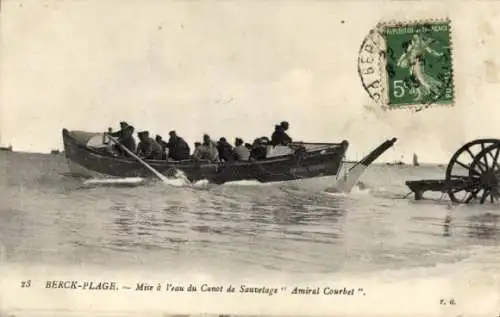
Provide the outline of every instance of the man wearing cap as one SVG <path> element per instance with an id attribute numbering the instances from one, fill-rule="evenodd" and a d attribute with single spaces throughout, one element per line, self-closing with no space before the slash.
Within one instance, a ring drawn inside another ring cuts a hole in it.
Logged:
<path id="1" fill-rule="evenodd" d="M 190 148 L 183 138 L 178 136 L 175 130 L 174 132 L 173 130 L 169 132 L 170 137 L 167 146 L 169 150 L 169 157 L 176 161 L 181 160 L 186 160 L 190 158 Z"/>
<path id="2" fill-rule="evenodd" d="M 126 122 L 122 121 L 120 124 L 121 130 L 118 131 L 110 134 L 111 136 L 116 137 L 121 144 L 131 151 L 134 152 L 136 151 L 136 143 L 133 135 L 134 131 L 134 127 L 130 125 Z M 127 156 L 129 156 L 127 152 L 122 149 L 119 145 L 115 145 L 116 150 L 122 155 Z"/>
<path id="3" fill-rule="evenodd" d="M 271 140 L 271 145 L 275 146 L 278 145 L 289 145 L 292 141 L 292 140 L 288 135 L 286 132 L 288 130 L 289 126 L 288 122 L 284 121 L 283 120 L 280 124 L 275 126 L 275 130 L 272 135 Z"/>
<path id="4" fill-rule="evenodd" d="M 149 131 L 143 131 L 138 133 L 138 138 L 139 136 L 140 142 L 137 148 L 137 154 L 141 157 L 145 159 L 156 160 L 162 160 L 162 150 L 160 144 L 151 138 L 149 136 Z"/>
<path id="5" fill-rule="evenodd" d="M 234 156 L 233 152 L 234 150 L 232 146 L 227 142 L 226 138 L 222 137 L 221 137 L 218 142 L 216 147 L 218 151 L 219 157 L 222 161 L 229 162 L 230 162 L 234 161 Z"/>

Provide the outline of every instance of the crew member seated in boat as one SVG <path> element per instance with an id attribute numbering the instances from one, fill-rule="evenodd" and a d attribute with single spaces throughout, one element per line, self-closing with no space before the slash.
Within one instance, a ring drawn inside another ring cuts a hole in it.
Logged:
<path id="1" fill-rule="evenodd" d="M 199 153 L 198 153 L 200 149 L 201 143 L 202 142 L 195 142 L 194 145 L 194 151 L 192 157 L 194 160 L 198 155 L 199 157 Z"/>
<path id="2" fill-rule="evenodd" d="M 134 152 L 136 151 L 136 143 L 133 135 L 134 131 L 134 127 L 130 125 L 126 122 L 122 121 L 120 124 L 121 130 L 109 134 L 114 137 L 124 146 L 131 151 Z M 126 151 L 124 151 L 122 147 L 116 144 L 115 149 L 118 153 L 125 156 L 130 156 Z"/>
<path id="3" fill-rule="evenodd" d="M 288 135 L 286 132 L 289 128 L 289 126 L 288 122 L 284 121 L 279 124 L 275 126 L 275 130 L 272 135 L 271 140 L 271 145 L 275 146 L 278 145 L 289 145 L 292 141 L 292 140 Z"/>
<path id="4" fill-rule="evenodd" d="M 164 141 L 160 135 L 156 135 L 155 139 L 157 143 L 161 146 L 162 152 L 162 158 L 163 160 L 167 160 L 168 156 L 168 151 L 169 151 L 168 147 L 168 143 Z"/>
<path id="5" fill-rule="evenodd" d="M 252 144 L 252 149 L 250 153 L 250 159 L 257 160 L 261 160 L 266 158 L 267 150 L 267 144 L 266 139 L 268 138 L 257 138 L 256 140 L 255 138 L 253 145 Z"/>
<path id="6" fill-rule="evenodd" d="M 169 157 L 176 161 L 181 160 L 185 160 L 189 159 L 190 155 L 190 148 L 189 146 L 183 138 L 178 136 L 175 131 L 170 131 L 169 134 L 170 136 L 169 141 L 167 146 L 169 150 Z"/>
<path id="7" fill-rule="evenodd" d="M 218 142 L 217 144 L 217 148 L 220 160 L 226 162 L 231 162 L 234 160 L 233 151 L 233 147 L 227 141 L 224 137 L 221 137 Z"/>
<path id="8" fill-rule="evenodd" d="M 194 155 L 193 155 L 196 160 L 209 160 L 213 162 L 218 162 L 220 161 L 217 148 L 213 141 L 210 139 L 209 135 L 205 134 L 203 137 L 203 142 L 197 149 L 197 150 Z"/>
<path id="9" fill-rule="evenodd" d="M 238 161 L 248 161 L 250 156 L 250 151 L 244 143 L 242 139 L 240 138 L 236 138 L 235 141 L 235 147 L 233 153 L 234 158 Z M 247 144 L 251 146 L 251 145 L 247 143 Z"/>
<path id="10" fill-rule="evenodd" d="M 138 133 L 138 136 L 140 140 L 139 145 L 138 143 L 137 153 L 141 158 L 153 160 L 162 160 L 162 152 L 161 145 L 153 139 L 149 137 L 149 131 L 143 131 Z"/>
<path id="11" fill-rule="evenodd" d="M 273 133 L 272 132 L 271 141 L 271 145 L 276 146 L 274 145 L 278 145 L 281 141 L 280 140 L 280 134 L 282 133 L 280 125 L 275 125 L 275 129 Z"/>

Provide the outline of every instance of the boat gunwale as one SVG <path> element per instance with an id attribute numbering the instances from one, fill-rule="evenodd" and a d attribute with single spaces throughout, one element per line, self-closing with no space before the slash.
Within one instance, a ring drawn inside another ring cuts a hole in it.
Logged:
<path id="1" fill-rule="evenodd" d="M 155 160 L 144 160 L 154 166 L 191 167 L 196 166 L 201 168 L 206 167 L 214 167 L 224 165 L 241 166 L 256 165 L 260 165 L 283 162 L 298 156 L 295 152 L 290 154 L 281 155 L 261 160 L 245 161 L 236 161 L 228 163 L 223 162 L 197 161 L 192 159 L 179 161 Z M 63 128 L 63 137 L 71 140 L 71 145 L 86 151 L 98 159 L 109 159 L 117 162 L 126 164 L 135 162 L 133 158 L 116 157 L 109 155 L 104 155 L 95 150 L 95 148 L 82 144 L 74 137 L 70 135 L 71 131 Z M 340 143 L 319 143 L 299 142 L 295 143 L 298 145 L 307 144 L 328 146 L 327 149 L 332 150 L 338 150 L 328 154 L 338 154 L 338 151 L 346 151 L 348 144 L 347 140 Z M 302 152 L 311 156 L 326 156 L 327 154 L 321 154 L 321 152 L 327 150 L 324 148 L 316 150 Z"/>

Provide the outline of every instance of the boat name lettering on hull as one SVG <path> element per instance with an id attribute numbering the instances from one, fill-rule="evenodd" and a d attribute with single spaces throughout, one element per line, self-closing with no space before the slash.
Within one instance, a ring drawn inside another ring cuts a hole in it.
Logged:
<path id="1" fill-rule="evenodd" d="M 312 165 L 307 167 L 303 167 L 291 168 L 290 171 L 292 173 L 311 172 L 315 172 L 320 171 L 326 169 L 326 165 L 324 164 L 318 164 L 316 165 Z"/>

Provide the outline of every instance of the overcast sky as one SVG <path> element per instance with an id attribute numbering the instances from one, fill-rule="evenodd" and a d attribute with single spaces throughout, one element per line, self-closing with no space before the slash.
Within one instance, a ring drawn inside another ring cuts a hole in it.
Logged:
<path id="1" fill-rule="evenodd" d="M 395 2 L 383 1 L 193 1 L 99 0 L 21 1 L 7 0 L 2 3 L 1 42 L 0 144 L 13 146 L 16 150 L 46 152 L 53 148 L 62 149 L 61 129 L 103 131 L 110 125 L 117 130 L 119 121 L 126 120 L 140 130 L 166 135 L 173 128 L 192 144 L 205 132 L 216 138 L 225 136 L 232 141 L 236 135 L 250 142 L 254 137 L 271 134 L 275 124 L 282 120 L 290 121 L 290 134 L 295 140 L 333 142 L 345 139 L 350 141 L 350 157 L 360 156 L 387 138 L 399 137 L 398 145 L 383 156 L 384 160 L 399 159 L 403 154 L 408 161 L 414 152 L 418 153 L 421 161 L 446 162 L 454 151 L 468 140 L 483 136 L 500 138 L 500 108 L 498 66 L 500 62 L 500 2 L 444 1 Z M 417 113 L 405 110 L 385 112 L 375 105 L 364 91 L 357 73 L 357 56 L 362 40 L 378 21 L 449 17 L 452 22 L 456 107 L 428 109 Z"/>

